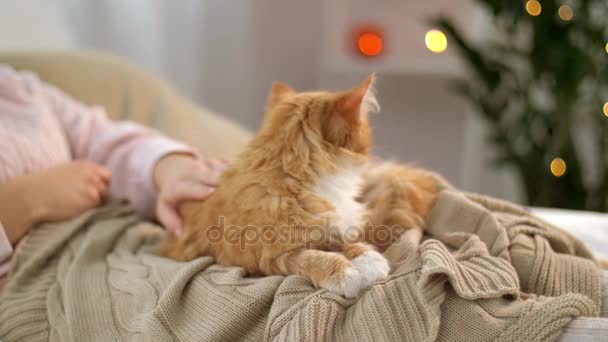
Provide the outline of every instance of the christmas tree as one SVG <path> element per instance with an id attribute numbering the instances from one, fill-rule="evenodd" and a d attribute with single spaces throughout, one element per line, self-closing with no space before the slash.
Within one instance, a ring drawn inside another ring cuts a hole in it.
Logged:
<path id="1" fill-rule="evenodd" d="M 525 191 L 526 200 L 528 205 L 604 211 L 608 208 L 608 0 L 579 0 L 567 2 L 554 0 L 531 0 L 522 2 L 510 0 L 476 0 L 486 10 L 492 25 L 485 38 L 474 41 L 465 37 L 448 17 L 438 17 L 431 22 L 444 32 L 462 60 L 466 62 L 471 78 L 454 82 L 454 89 L 467 98 L 477 112 L 483 116 L 488 124 L 489 139 L 498 152 L 497 165 L 515 168 Z"/>

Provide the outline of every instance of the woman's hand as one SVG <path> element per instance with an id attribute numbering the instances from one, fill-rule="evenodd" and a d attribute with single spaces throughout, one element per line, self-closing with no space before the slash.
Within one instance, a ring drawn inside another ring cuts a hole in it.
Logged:
<path id="1" fill-rule="evenodd" d="M 57 221 L 66 220 L 79 215 L 87 210 L 98 206 L 102 201 L 108 189 L 112 174 L 106 169 L 93 163 L 85 161 L 76 161 L 54 167 L 41 172 L 15 178 L 6 183 L 0 185 L 0 219 L 7 233 L 9 240 L 14 244 L 30 230 L 33 225 L 45 221 Z"/>
<path id="2" fill-rule="evenodd" d="M 189 155 L 183 154 L 170 154 L 160 159 L 157 163 L 154 170 L 154 181 L 159 193 L 156 209 L 156 214 L 157 218 L 166 228 L 171 233 L 178 236 L 183 232 L 182 220 L 178 210 L 180 204 L 185 201 L 190 200 L 203 200 L 209 197 L 218 185 L 221 175 L 228 166 L 228 162 L 224 160 L 213 159 L 203 160 L 199 160 Z"/>

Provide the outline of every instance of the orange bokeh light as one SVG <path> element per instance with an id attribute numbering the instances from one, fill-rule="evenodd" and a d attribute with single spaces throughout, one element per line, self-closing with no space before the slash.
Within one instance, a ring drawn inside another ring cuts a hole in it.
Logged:
<path id="1" fill-rule="evenodd" d="M 361 32 L 358 37 L 358 49 L 363 55 L 372 57 L 378 55 L 382 52 L 383 48 L 383 40 L 382 36 L 378 33 L 372 32 Z"/>

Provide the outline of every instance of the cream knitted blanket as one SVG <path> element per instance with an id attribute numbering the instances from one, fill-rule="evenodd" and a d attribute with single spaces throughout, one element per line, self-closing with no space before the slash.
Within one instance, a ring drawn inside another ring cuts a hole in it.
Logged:
<path id="1" fill-rule="evenodd" d="M 0 296 L 0 340 L 5 341 L 233 341 L 241 340 L 318 341 L 552 341 L 558 336 L 562 327 L 576 316 L 597 316 L 601 300 L 600 275 L 590 252 L 574 237 L 531 216 L 523 209 L 502 201 L 446 190 L 441 193 L 428 222 L 428 237 L 417 255 L 405 256 L 403 242 L 398 242 L 386 252 L 395 263 L 389 279 L 370 288 L 358 299 L 349 300 L 322 290 L 316 290 L 300 276 L 247 278 L 239 268 L 218 267 L 209 256 L 186 263 L 180 263 L 154 256 L 151 252 L 164 234 L 157 226 L 139 221 L 125 204 L 112 204 L 65 223 L 43 225 L 32 232 L 20 245 L 15 253 L 13 274 Z"/>

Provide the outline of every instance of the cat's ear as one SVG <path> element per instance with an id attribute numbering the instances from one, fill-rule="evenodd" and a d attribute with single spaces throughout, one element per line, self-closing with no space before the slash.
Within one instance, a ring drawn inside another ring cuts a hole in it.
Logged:
<path id="1" fill-rule="evenodd" d="M 347 122 L 355 124 L 359 123 L 363 114 L 372 111 L 379 111 L 379 106 L 375 96 L 373 86 L 376 78 L 374 73 L 372 72 L 364 82 L 341 95 L 338 102 L 338 110 L 339 112 Z"/>
<path id="2" fill-rule="evenodd" d="M 288 96 L 295 94 L 295 92 L 292 88 L 285 84 L 281 82 L 273 82 L 267 99 L 267 110 L 272 108 L 281 101 Z"/>

